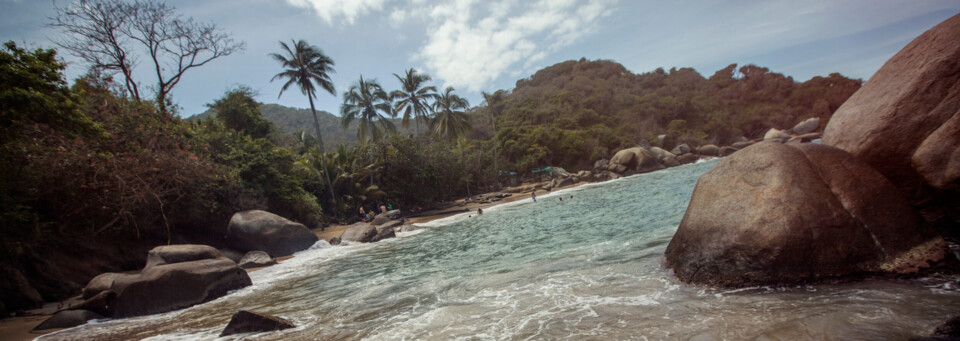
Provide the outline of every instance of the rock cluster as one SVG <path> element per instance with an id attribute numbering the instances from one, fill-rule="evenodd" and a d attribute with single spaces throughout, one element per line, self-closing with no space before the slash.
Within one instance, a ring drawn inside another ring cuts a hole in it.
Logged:
<path id="1" fill-rule="evenodd" d="M 923 34 L 890 59 L 865 85 L 837 110 L 825 129 L 822 145 L 799 144 L 815 137 L 818 123 L 808 119 L 788 131 L 770 130 L 765 135 L 766 142 L 747 147 L 717 164 L 699 179 L 685 215 L 665 254 L 666 263 L 682 281 L 725 286 L 746 286 L 758 284 L 789 284 L 856 275 L 882 273 L 909 274 L 942 260 L 947 250 L 942 234 L 960 234 L 946 226 L 957 226 L 956 208 L 960 206 L 960 71 L 960 15 L 956 15 Z"/>
<path id="2" fill-rule="evenodd" d="M 960 233 L 950 226 L 960 226 L 960 215 L 956 214 L 960 205 L 960 85 L 960 15 L 955 15 L 916 38 L 890 59 L 854 94 L 834 113 L 824 133 L 823 142 L 844 150 L 874 167 L 901 189 L 921 211 L 928 222 L 940 227 L 940 232 L 957 237 Z"/>
<path id="3" fill-rule="evenodd" d="M 815 144 L 791 145 L 763 141 L 725 159 L 701 176 L 681 224 L 666 250 L 666 261 L 680 279 L 688 282 L 726 286 L 735 286 L 805 282 L 863 272 L 911 272 L 943 257 L 945 241 L 931 230 L 922 228 L 920 218 L 898 190 L 878 172 L 839 149 Z"/>

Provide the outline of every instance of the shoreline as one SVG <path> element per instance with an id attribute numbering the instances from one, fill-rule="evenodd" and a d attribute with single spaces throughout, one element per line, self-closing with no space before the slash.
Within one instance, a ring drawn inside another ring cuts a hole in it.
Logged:
<path id="1" fill-rule="evenodd" d="M 473 212 L 475 214 L 477 209 L 486 210 L 491 207 L 515 202 L 530 198 L 530 190 L 539 184 L 520 185 L 520 191 L 496 201 L 485 202 L 466 202 L 467 198 L 463 198 L 453 201 L 453 205 L 445 208 L 421 212 L 415 217 L 406 218 L 404 225 L 421 224 L 461 214 Z M 13 317 L 0 320 L 0 340 L 11 341 L 28 341 L 47 334 L 62 330 L 62 328 L 39 331 L 32 330 L 55 313 L 57 309 L 49 309 L 48 305 L 54 305 L 58 303 L 47 303 L 44 308 L 27 311 L 32 315 Z M 340 237 L 350 225 L 333 225 L 324 229 L 316 228 L 310 230 L 320 239 L 327 241 L 336 237 Z M 557 191 L 570 189 L 598 182 L 588 181 L 583 181 L 554 189 L 549 191 L 538 188 L 537 192 L 545 197 Z M 496 191 L 474 195 L 473 197 L 485 196 L 498 193 L 507 193 L 504 191 Z M 295 257 L 289 256 L 276 258 L 278 264 Z M 245 269 L 248 273 L 268 267 L 258 267 Z M 522 189 L 529 185 L 531 189 Z"/>

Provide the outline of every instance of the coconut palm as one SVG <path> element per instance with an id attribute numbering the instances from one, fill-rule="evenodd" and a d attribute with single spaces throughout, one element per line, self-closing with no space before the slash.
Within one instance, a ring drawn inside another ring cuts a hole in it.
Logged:
<path id="1" fill-rule="evenodd" d="M 270 54 L 271 57 L 281 63 L 286 70 L 272 77 L 271 82 L 278 79 L 287 79 L 280 92 L 278 99 L 287 88 L 294 84 L 298 86 L 303 94 L 307 96 L 313 116 L 316 136 L 320 153 L 321 162 L 333 204 L 337 201 L 335 192 L 327 170 L 322 139 L 319 122 L 313 100 L 316 95 L 317 86 L 335 96 L 335 89 L 329 74 L 335 72 L 333 68 L 334 62 L 318 48 L 308 44 L 304 39 L 293 43 L 293 49 L 282 41 L 280 44 L 286 55 L 274 53 Z"/>
<path id="2" fill-rule="evenodd" d="M 446 139 L 452 141 L 459 137 L 464 135 L 473 128 L 469 124 L 469 119 L 463 111 L 469 107 L 468 101 L 453 93 L 454 87 L 447 87 L 444 92 L 439 95 L 434 104 L 434 110 L 435 114 L 430 123 L 431 129 L 435 135 Z"/>
<path id="3" fill-rule="evenodd" d="M 498 90 L 491 94 L 484 92 L 482 94 L 487 104 L 487 108 L 490 115 L 492 125 L 494 142 L 493 140 L 494 156 L 493 160 L 494 164 L 495 176 L 499 178 L 498 157 L 498 150 L 496 124 L 496 117 L 500 115 L 503 108 L 503 103 L 505 92 L 504 90 Z"/>
<path id="4" fill-rule="evenodd" d="M 346 129 L 352 121 L 358 120 L 357 135 L 357 140 L 360 145 L 366 145 L 369 141 L 378 144 L 383 141 L 384 137 L 395 132 L 396 128 L 387 116 L 396 116 L 391 107 L 391 102 L 389 97 L 376 80 L 365 81 L 361 75 L 359 81 L 353 85 L 343 95 L 343 103 L 340 110 L 342 127 Z"/>
<path id="5" fill-rule="evenodd" d="M 424 83 L 432 79 L 429 75 L 417 72 L 415 69 L 411 68 L 406 71 L 404 76 L 393 74 L 401 83 L 401 89 L 393 91 L 391 96 L 396 102 L 393 110 L 397 113 L 403 112 L 401 123 L 403 128 L 408 129 L 411 118 L 416 122 L 417 132 L 420 132 L 420 125 L 421 121 L 427 123 L 428 116 L 432 108 L 429 102 L 433 101 L 437 98 L 436 87 L 432 86 L 424 86 Z"/>

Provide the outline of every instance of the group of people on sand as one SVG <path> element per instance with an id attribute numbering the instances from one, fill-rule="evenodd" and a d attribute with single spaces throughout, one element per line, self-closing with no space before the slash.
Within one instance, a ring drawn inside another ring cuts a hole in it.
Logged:
<path id="1" fill-rule="evenodd" d="M 373 220 L 375 216 L 379 214 L 383 214 L 393 209 L 392 204 L 388 204 L 384 205 L 382 203 L 379 207 L 379 213 L 377 213 L 377 206 L 368 211 L 361 206 L 359 209 L 359 213 L 361 217 L 362 222 L 369 222 Z"/>

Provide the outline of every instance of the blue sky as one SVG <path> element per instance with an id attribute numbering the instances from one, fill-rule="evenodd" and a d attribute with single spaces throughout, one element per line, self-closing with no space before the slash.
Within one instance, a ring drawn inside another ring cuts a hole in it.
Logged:
<path id="1" fill-rule="evenodd" d="M 960 12 L 960 2 L 954 0 L 744 1 L 740 0 L 696 1 L 560 0 L 525 1 L 521 0 L 283 0 L 175 1 L 166 1 L 186 16 L 214 23 L 246 44 L 245 50 L 188 72 L 171 94 L 185 116 L 194 115 L 234 85 L 245 84 L 260 92 L 259 101 L 303 108 L 310 106 L 300 91 L 289 91 L 277 99 L 281 84 L 269 80 L 282 69 L 267 54 L 279 51 L 279 40 L 304 39 L 320 48 L 335 61 L 337 96 L 319 94 L 317 109 L 338 113 L 342 92 L 363 75 L 364 79 L 377 78 L 388 92 L 400 85 L 393 75 L 411 67 L 430 73 L 439 89 L 451 85 L 474 106 L 482 103 L 481 91 L 512 89 L 516 81 L 554 63 L 581 58 L 615 60 L 636 74 L 660 68 L 692 67 L 705 76 L 732 63 L 761 65 L 802 82 L 814 76 L 838 72 L 849 77 L 867 80 L 885 61 L 923 31 Z M 58 30 L 44 26 L 54 13 L 53 3 L 45 0 L 0 0 L 0 41 L 12 40 L 30 47 L 53 47 L 51 39 L 60 36 Z M 70 65 L 66 74 L 71 81 L 87 69 L 66 53 L 60 53 Z M 144 72 L 139 81 L 147 86 L 153 81 Z M 68 0 L 56 0 L 59 5 L 70 4 Z"/>

